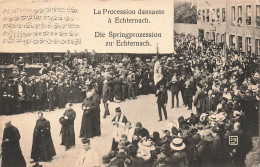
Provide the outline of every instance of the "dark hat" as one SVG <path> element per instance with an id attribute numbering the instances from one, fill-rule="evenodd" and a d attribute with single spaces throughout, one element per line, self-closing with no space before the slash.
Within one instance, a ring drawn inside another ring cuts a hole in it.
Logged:
<path id="1" fill-rule="evenodd" d="M 120 107 L 118 107 L 114 110 L 117 112 L 121 112 L 121 111 Z"/>
<path id="2" fill-rule="evenodd" d="M 86 138 L 82 138 L 82 143 L 85 144 L 90 144 L 90 139 Z"/>

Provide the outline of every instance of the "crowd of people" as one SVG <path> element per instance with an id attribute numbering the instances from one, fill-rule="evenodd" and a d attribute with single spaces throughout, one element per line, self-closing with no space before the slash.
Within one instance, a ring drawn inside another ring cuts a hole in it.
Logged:
<path id="1" fill-rule="evenodd" d="M 100 128 L 100 103 L 102 102 L 105 108 L 103 118 L 110 114 L 109 105 L 112 101 L 118 103 L 128 100 L 134 100 L 140 95 L 155 94 L 157 97 L 159 121 L 162 121 L 161 108 L 167 121 L 167 114 L 166 107 L 168 100 L 167 90 L 171 92 L 172 100 L 170 104 L 172 108 L 180 106 L 179 94 L 181 94 L 183 104 L 190 110 L 194 109 L 189 118 L 179 117 L 178 123 L 171 128 L 163 130 L 163 134 L 156 132 L 151 133 L 138 121 L 134 129 L 126 116 L 122 114 L 120 108 L 116 109 L 117 114 L 113 120 L 115 132 L 110 153 L 102 157 L 103 166 L 116 166 L 120 167 L 137 166 L 155 166 L 234 166 L 244 166 L 247 153 L 252 149 L 251 136 L 257 135 L 259 123 L 258 117 L 259 111 L 259 59 L 257 55 L 229 50 L 224 52 L 221 46 L 211 41 L 201 41 L 190 35 L 175 34 L 175 53 L 171 56 L 154 57 L 150 59 L 143 60 L 137 56 L 134 60 L 124 56 L 122 62 L 112 62 L 108 61 L 96 64 L 92 64 L 89 60 L 67 52 L 63 61 L 59 61 L 50 66 L 46 65 L 40 70 L 38 75 L 28 76 L 26 72 L 21 66 L 13 70 L 12 75 L 5 77 L 3 70 L 0 79 L 0 108 L 1 114 L 13 114 L 17 113 L 49 110 L 50 111 L 57 107 L 64 108 L 66 104 L 83 102 L 82 107 L 84 111 L 80 135 L 83 139 L 101 135 Z M 154 67 L 156 63 L 160 64 L 162 75 L 162 82 L 154 85 L 155 75 Z M 73 123 L 76 115 L 69 112 L 69 117 L 65 112 L 63 118 Z M 76 144 L 72 140 L 66 145 L 66 149 Z M 70 132 L 62 131 L 63 136 Z"/>
<path id="2" fill-rule="evenodd" d="M 160 59 L 165 80 L 156 92 L 156 96 L 168 88 L 171 92 L 172 96 L 171 107 L 179 107 L 179 92 L 181 92 L 182 100 L 189 111 L 193 108 L 197 111 L 191 113 L 190 117 L 186 119 L 182 116 L 178 118 L 178 123 L 170 129 L 165 129 L 161 135 L 159 132 L 149 132 L 146 128 L 142 127 L 142 123 L 137 122 L 135 128 L 132 128 L 131 122 L 121 122 L 121 138 L 116 141 L 117 148 L 113 147 L 110 152 L 102 157 L 103 163 L 105 167 L 116 166 L 128 167 L 137 166 L 149 166 L 157 167 L 162 166 L 166 167 L 177 166 L 245 166 L 245 160 L 248 153 L 253 148 L 251 137 L 258 134 L 259 126 L 259 68 L 259 59 L 257 55 L 227 50 L 227 60 L 221 47 L 212 42 L 198 41 L 195 37 L 175 34 L 176 53 L 177 57 L 165 58 Z M 158 103 L 159 116 L 161 121 L 161 111 Z M 167 120 L 167 110 L 164 114 Z M 122 129 L 122 123 L 126 124 Z M 175 98 L 177 102 L 174 103 Z"/>

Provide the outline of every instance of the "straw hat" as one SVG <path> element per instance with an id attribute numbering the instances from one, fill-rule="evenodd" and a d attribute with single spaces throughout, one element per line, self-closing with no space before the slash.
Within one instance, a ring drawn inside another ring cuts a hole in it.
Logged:
<path id="1" fill-rule="evenodd" d="M 183 139 L 181 138 L 174 138 L 171 143 L 170 146 L 173 150 L 177 150 L 178 151 L 185 149 L 186 145 L 183 143 Z"/>

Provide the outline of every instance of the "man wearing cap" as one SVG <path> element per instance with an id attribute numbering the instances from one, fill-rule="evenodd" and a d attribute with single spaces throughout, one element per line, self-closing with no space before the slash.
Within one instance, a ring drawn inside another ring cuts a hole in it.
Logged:
<path id="1" fill-rule="evenodd" d="M 61 123 L 62 125 L 60 133 L 62 134 L 62 140 L 61 145 L 62 145 L 66 146 L 65 151 L 67 151 L 70 147 L 75 146 L 75 136 L 74 125 L 74 121 L 76 117 L 76 112 L 71 108 L 72 104 L 73 103 L 69 103 L 66 105 L 66 109 L 63 115 L 63 121 Z"/>
<path id="2" fill-rule="evenodd" d="M 160 85 L 159 91 L 158 89 L 156 94 L 157 98 L 157 103 L 158 107 L 159 119 L 160 117 L 159 121 L 162 121 L 162 115 L 161 110 L 162 108 L 164 113 L 165 119 L 166 121 L 167 119 L 167 115 L 166 106 L 168 101 L 168 97 L 167 90 L 166 90 L 164 85 Z"/>
<path id="3" fill-rule="evenodd" d="M 125 128 L 126 122 L 127 124 L 127 119 L 121 112 L 120 106 L 119 108 L 118 106 L 115 110 L 116 112 L 116 116 L 112 119 L 113 127 L 113 137 L 112 150 L 116 150 L 117 148 L 117 143 L 120 139 L 122 134 L 123 134 Z"/>
<path id="4" fill-rule="evenodd" d="M 19 141 L 21 137 L 20 136 L 19 130 L 14 126 L 11 123 L 11 121 L 7 121 L 9 122 L 6 122 L 5 127 L 3 134 L 2 144 L 1 145 L 2 153 L 0 153 L 1 156 L 2 154 L 2 162 L 1 167 L 26 167 L 26 163 L 21 150 Z"/>
<path id="5" fill-rule="evenodd" d="M 75 167 L 100 167 L 101 165 L 101 163 L 99 155 L 96 151 L 91 148 L 90 143 L 90 139 L 84 138 L 82 140 L 83 147 L 84 145 L 84 150 L 80 153 L 79 157 L 75 165 Z"/>

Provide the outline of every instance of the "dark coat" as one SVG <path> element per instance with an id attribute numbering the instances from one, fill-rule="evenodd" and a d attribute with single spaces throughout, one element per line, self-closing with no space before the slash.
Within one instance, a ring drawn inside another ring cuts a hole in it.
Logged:
<path id="1" fill-rule="evenodd" d="M 34 85 L 28 85 L 30 84 L 26 85 L 26 90 L 25 88 L 26 94 L 25 92 L 26 98 L 26 100 L 30 100 L 34 99 L 35 95 L 35 90 L 36 92 L 35 87 Z"/>
<path id="2" fill-rule="evenodd" d="M 188 85 L 185 87 L 184 94 L 184 96 L 188 97 L 189 96 L 193 96 L 193 91 L 194 91 L 192 86 L 190 85 L 192 84 Z"/>
<path id="3" fill-rule="evenodd" d="M 114 85 L 115 83 L 114 88 L 114 95 L 116 100 L 121 100 L 122 92 L 122 79 L 120 78 L 116 78 L 114 81 Z"/>
<path id="4" fill-rule="evenodd" d="M 167 104 L 168 100 L 168 96 L 167 91 L 165 88 L 162 92 L 161 90 L 157 95 L 156 93 L 157 99 L 157 103 L 161 105 Z"/>
<path id="5" fill-rule="evenodd" d="M 107 85 L 108 86 L 103 86 L 102 93 L 103 104 L 104 103 L 106 103 L 109 99 L 110 101 L 111 92 L 111 88 Z"/>
<path id="6" fill-rule="evenodd" d="M 39 98 L 40 99 L 45 98 L 47 94 L 47 86 L 45 81 L 41 82 L 37 82 L 36 87 L 36 94 Z"/>
<path id="7" fill-rule="evenodd" d="M 150 136 L 149 135 L 149 131 L 147 129 L 143 128 L 141 130 L 135 129 L 134 134 L 135 135 L 139 137 L 140 135 L 142 139 L 144 137 L 145 137 L 149 138 Z"/>
<path id="8" fill-rule="evenodd" d="M 187 153 L 183 150 L 179 151 L 176 151 L 172 156 L 173 161 L 172 164 L 173 162 L 172 166 L 184 167 L 188 166 L 188 158 Z"/>
<path id="9" fill-rule="evenodd" d="M 171 92 L 176 93 L 178 93 L 180 90 L 180 82 L 178 81 L 174 82 L 175 83 L 171 82 L 170 84 Z"/>
<path id="10" fill-rule="evenodd" d="M 3 142 L 1 146 L 2 148 L 2 167 L 26 167 L 26 163 L 24 157 L 23 157 L 19 142 L 20 138 L 20 136 L 19 132 L 17 128 L 11 125 L 10 127 L 6 127 L 4 130 L 3 137 L 3 141 L 7 139 L 9 139 L 9 141 L 7 142 Z"/>
<path id="11" fill-rule="evenodd" d="M 82 117 L 82 121 L 80 133 L 80 137 L 82 137 L 91 138 L 95 136 L 94 133 L 94 124 L 93 122 L 94 114 L 98 109 L 96 104 L 95 104 L 96 102 L 93 97 L 89 98 L 86 98 L 83 102 L 82 106 L 86 108 L 88 107 L 88 109 L 84 109 L 84 112 Z"/>
<path id="12" fill-rule="evenodd" d="M 194 106 L 196 106 L 196 108 L 201 109 L 202 109 L 203 101 L 204 94 L 202 90 L 201 91 L 197 91 L 194 98 Z"/>
<path id="13" fill-rule="evenodd" d="M 31 158 L 37 160 L 39 159 L 43 161 L 49 161 L 53 158 L 52 157 L 56 155 L 56 152 L 53 143 L 50 130 L 50 122 L 44 118 L 42 119 L 38 119 L 35 126 L 33 136 L 33 141 L 31 154 Z"/>
<path id="14" fill-rule="evenodd" d="M 67 121 L 66 119 L 63 125 L 62 126 L 61 131 L 62 137 L 62 141 L 61 145 L 64 145 L 68 147 L 71 146 L 75 146 L 75 136 L 74 125 L 74 121 L 76 117 L 76 113 L 73 109 L 69 109 L 68 111 L 67 109 L 63 115 L 68 117 Z"/>
<path id="15" fill-rule="evenodd" d="M 133 157 L 130 157 L 130 159 L 134 165 L 136 167 L 144 167 L 145 166 L 145 162 L 143 158 L 139 157 L 135 157 L 137 156 Z"/>
<path id="16" fill-rule="evenodd" d="M 98 93 L 95 93 L 93 96 L 94 103 L 96 107 L 93 113 L 93 128 L 94 136 L 100 136 L 101 134 L 100 123 L 101 125 L 100 120 L 100 111 L 101 113 L 100 107 L 101 99 Z"/>
<path id="17" fill-rule="evenodd" d="M 204 95 L 202 106 L 202 112 L 205 113 L 209 111 L 215 111 L 217 106 L 217 102 L 215 97 L 209 97 L 207 94 L 205 97 Z"/>

